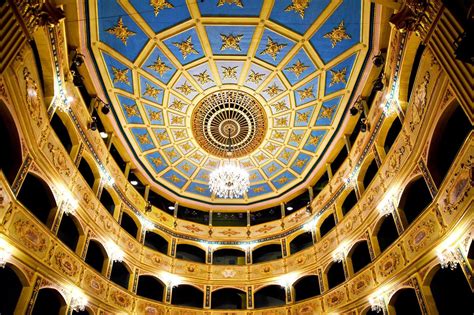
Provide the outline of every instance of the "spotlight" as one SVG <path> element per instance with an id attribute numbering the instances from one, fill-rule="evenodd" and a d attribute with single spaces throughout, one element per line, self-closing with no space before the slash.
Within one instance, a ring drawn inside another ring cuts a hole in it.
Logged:
<path id="1" fill-rule="evenodd" d="M 108 138 L 108 136 L 107 132 L 103 131 L 102 131 L 99 133 L 102 139 L 104 139 Z"/>
<path id="2" fill-rule="evenodd" d="M 91 121 L 89 123 L 89 129 L 93 131 L 96 131 L 98 127 L 97 122 L 97 118 L 94 116 L 92 116 Z"/>
<path id="3" fill-rule="evenodd" d="M 378 53 L 380 54 L 374 56 L 372 60 L 374 65 L 377 67 L 381 67 L 384 63 L 384 61 L 385 61 L 383 56 L 382 53 Z"/>
<path id="4" fill-rule="evenodd" d="M 359 112 L 359 110 L 354 104 L 354 106 L 350 108 L 350 113 L 352 116 L 356 116 Z"/>
<path id="5" fill-rule="evenodd" d="M 83 78 L 80 74 L 73 70 L 71 72 L 73 76 L 73 84 L 78 87 L 82 87 L 83 85 Z"/>
<path id="6" fill-rule="evenodd" d="M 147 213 L 152 211 L 152 206 L 150 201 L 147 201 L 145 208 L 145 212 Z"/>
<path id="7" fill-rule="evenodd" d="M 84 62 L 84 55 L 81 54 L 76 52 L 73 58 L 73 62 L 76 67 L 77 67 L 81 66 Z"/>
<path id="8" fill-rule="evenodd" d="M 360 128 L 361 132 L 366 132 L 368 128 L 368 123 L 366 118 L 361 118 L 360 121 Z"/>
<path id="9" fill-rule="evenodd" d="M 286 208 L 288 211 L 292 211 L 293 209 L 294 208 L 290 206 Z"/>
<path id="10" fill-rule="evenodd" d="M 138 181 L 134 180 L 132 180 L 131 179 L 130 184 L 134 186 L 138 185 Z"/>
<path id="11" fill-rule="evenodd" d="M 101 112 L 105 115 L 107 115 L 110 111 L 110 105 L 106 103 L 103 103 L 103 105 L 101 109 Z"/>
<path id="12" fill-rule="evenodd" d="M 373 82 L 373 88 L 375 91 L 379 91 L 383 90 L 384 86 L 383 80 L 382 79 L 382 75 L 381 75 L 374 81 Z"/>

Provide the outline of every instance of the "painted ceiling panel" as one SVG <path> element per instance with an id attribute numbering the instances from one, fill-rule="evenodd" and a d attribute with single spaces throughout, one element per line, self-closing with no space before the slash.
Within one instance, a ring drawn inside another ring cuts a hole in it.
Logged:
<path id="1" fill-rule="evenodd" d="M 156 1 L 144 1 L 88 0 L 90 48 L 112 107 L 112 118 L 117 121 L 117 133 L 123 134 L 127 145 L 134 151 L 135 162 L 156 182 L 152 187 L 204 205 L 241 205 L 270 201 L 288 192 L 307 178 L 315 167 L 322 167 L 320 159 L 335 135 L 347 110 L 347 105 L 370 48 L 370 37 L 362 37 L 371 20 L 368 0 L 322 0 L 318 1 L 284 0 L 221 0 L 191 1 L 180 0 Z M 207 130 L 205 125 L 194 126 L 193 121 L 205 114 L 194 112 L 205 99 L 212 100 L 214 108 L 241 99 L 259 109 L 245 114 L 249 121 L 255 118 L 253 113 L 260 113 L 266 123 L 254 127 L 262 138 L 244 155 L 236 160 L 249 171 L 251 183 L 248 193 L 238 199 L 224 200 L 211 195 L 207 186 L 210 172 L 224 163 L 223 159 L 211 153 L 201 140 L 196 139 L 195 127 Z M 234 99 L 222 100 L 223 91 L 234 91 Z"/>

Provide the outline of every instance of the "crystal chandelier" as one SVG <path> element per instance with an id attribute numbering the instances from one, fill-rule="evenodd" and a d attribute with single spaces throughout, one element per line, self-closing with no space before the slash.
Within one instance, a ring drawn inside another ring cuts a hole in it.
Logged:
<path id="1" fill-rule="evenodd" d="M 227 157 L 228 155 L 229 159 L 225 164 L 212 172 L 209 179 L 209 188 L 211 192 L 215 194 L 220 198 L 238 198 L 248 191 L 249 185 L 249 176 L 248 172 L 241 168 L 236 161 L 232 162 L 230 158 L 232 154 L 231 130 L 229 128 Z"/>

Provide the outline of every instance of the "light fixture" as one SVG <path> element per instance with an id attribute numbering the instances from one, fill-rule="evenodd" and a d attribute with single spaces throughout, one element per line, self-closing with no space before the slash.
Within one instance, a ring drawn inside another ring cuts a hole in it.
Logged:
<path id="1" fill-rule="evenodd" d="M 374 56 L 372 60 L 374 65 L 377 67 L 381 67 L 384 63 L 385 62 L 384 57 L 382 54 L 382 52 L 380 52 L 380 53 Z"/>
<path id="2" fill-rule="evenodd" d="M 332 256 L 334 262 L 340 263 L 343 261 L 347 251 L 347 243 L 342 243 L 335 251 Z"/>
<path id="3" fill-rule="evenodd" d="M 93 117 L 92 115 L 91 120 L 89 123 L 88 128 L 93 131 L 96 131 L 98 127 L 97 123 L 97 119 L 94 115 Z"/>
<path id="4" fill-rule="evenodd" d="M 110 105 L 106 103 L 102 102 L 103 106 L 102 104 L 101 112 L 105 115 L 107 115 L 110 111 Z"/>
<path id="5" fill-rule="evenodd" d="M 78 201 L 73 197 L 71 193 L 65 186 L 60 189 L 60 193 L 63 204 L 61 205 L 61 209 L 66 215 L 73 214 L 75 213 L 78 207 Z"/>
<path id="6" fill-rule="evenodd" d="M 171 210 L 175 210 L 175 207 L 173 206 L 168 206 L 168 209 Z"/>
<path id="7" fill-rule="evenodd" d="M 248 172 L 241 168 L 236 161 L 230 161 L 233 154 L 232 148 L 231 129 L 230 127 L 228 130 L 228 144 L 227 155 L 229 159 L 224 165 L 215 170 L 210 174 L 209 185 L 210 192 L 215 194 L 220 198 L 231 199 L 240 197 L 247 192 L 250 184 Z"/>
<path id="8" fill-rule="evenodd" d="M 73 64 L 77 67 L 81 66 L 84 62 L 84 55 L 79 53 L 76 50 L 73 58 Z"/>
<path id="9" fill-rule="evenodd" d="M 143 216 L 139 216 L 139 219 L 141 223 L 142 227 L 144 231 L 149 231 L 153 229 L 154 229 L 155 225 L 149 220 L 145 217 Z"/>
<path id="10" fill-rule="evenodd" d="M 134 186 L 138 185 L 138 181 L 136 180 L 132 180 L 131 179 L 130 184 Z"/>
<path id="11" fill-rule="evenodd" d="M 279 276 L 278 281 L 277 279 L 279 285 L 283 287 L 288 287 L 292 285 L 298 278 L 298 274 L 294 272 L 286 274 Z"/>
<path id="12" fill-rule="evenodd" d="M 122 262 L 124 258 L 125 254 L 117 244 L 112 241 L 108 241 L 105 246 L 107 252 L 111 261 L 114 262 Z"/>
<path id="13" fill-rule="evenodd" d="M 6 265 L 7 261 L 11 258 L 12 254 L 11 251 L 12 253 L 11 245 L 9 244 L 4 240 L 0 238 L 0 268 L 4 268 Z"/>
<path id="14" fill-rule="evenodd" d="M 376 80 L 373 81 L 373 88 L 375 91 L 379 91 L 383 90 L 384 86 L 383 77 L 383 73 L 381 73 Z"/>
<path id="15" fill-rule="evenodd" d="M 293 209 L 293 207 L 289 206 L 286 208 L 288 211 L 292 211 Z"/>
<path id="16" fill-rule="evenodd" d="M 369 303 L 371 307 L 371 310 L 377 313 L 383 312 L 384 307 L 384 303 L 383 296 L 379 295 L 374 296 L 369 298 Z"/>
<path id="17" fill-rule="evenodd" d="M 362 117 L 359 122 L 360 126 L 360 131 L 362 132 L 366 132 L 368 128 L 368 122 L 366 118 L 364 117 Z"/>
<path id="18" fill-rule="evenodd" d="M 76 312 L 85 311 L 85 308 L 88 302 L 88 300 L 86 296 L 82 293 L 82 291 L 75 287 L 74 286 L 71 290 L 71 295 L 70 306 L 71 310 Z"/>
<path id="19" fill-rule="evenodd" d="M 172 288 L 181 284 L 182 280 L 179 276 L 166 272 L 162 271 L 160 275 L 161 280 L 169 287 Z"/>
<path id="20" fill-rule="evenodd" d="M 108 138 L 108 136 L 107 132 L 103 131 L 102 131 L 98 134 L 100 135 L 102 139 L 104 139 Z"/>
<path id="21" fill-rule="evenodd" d="M 440 250 L 437 252 L 437 256 L 440 262 L 440 265 L 442 269 L 448 268 L 449 266 L 450 270 L 452 270 L 456 269 L 460 259 L 459 258 L 460 254 L 458 253 L 456 248 L 447 248 L 444 250 Z"/>

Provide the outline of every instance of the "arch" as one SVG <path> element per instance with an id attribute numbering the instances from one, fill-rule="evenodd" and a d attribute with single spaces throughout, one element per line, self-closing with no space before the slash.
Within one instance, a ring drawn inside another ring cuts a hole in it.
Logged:
<path id="1" fill-rule="evenodd" d="M 223 249 L 218 249 L 214 251 L 213 252 L 213 264 L 220 265 L 245 265 L 245 252 L 239 249 L 227 248 L 221 248 Z"/>
<path id="2" fill-rule="evenodd" d="M 114 211 L 116 207 L 116 203 L 114 199 L 107 188 L 104 187 L 104 189 L 102 189 L 101 195 L 99 200 L 100 200 L 101 203 L 113 217 L 114 215 Z"/>
<path id="3" fill-rule="evenodd" d="M 50 288 L 43 288 L 38 291 L 31 315 L 37 315 L 52 314 L 50 315 L 63 314 L 67 306 L 65 301 L 63 297 L 57 290 Z"/>
<path id="4" fill-rule="evenodd" d="M 431 138 L 436 140 L 431 141 L 428 153 L 427 166 L 434 181 L 439 188 L 454 161 L 459 151 L 473 127 L 461 106 L 458 102 L 455 102 L 445 110 L 438 122 Z"/>
<path id="5" fill-rule="evenodd" d="M 2 144 L 2 154 L 0 154 L 0 170 L 2 170 L 9 184 L 12 185 L 18 172 L 21 167 L 22 161 L 22 154 L 20 137 L 16 127 L 16 124 L 9 110 L 4 102 L 0 99 L 0 140 Z"/>
<path id="6" fill-rule="evenodd" d="M 376 162 L 375 158 L 373 158 L 370 163 L 367 167 L 363 169 L 363 173 L 359 175 L 361 176 L 364 189 L 366 189 L 370 184 L 376 175 L 378 171 L 378 166 Z"/>
<path id="7" fill-rule="evenodd" d="M 24 283 L 16 270 L 8 263 L 4 268 L 0 268 L 0 283 L 4 284 L 0 286 L 0 314 L 13 314 L 18 303 L 24 286 Z"/>
<path id="8" fill-rule="evenodd" d="M 69 214 L 70 215 L 63 214 L 58 230 L 57 235 L 60 240 L 69 248 L 73 251 L 76 252 L 78 242 L 81 235 L 83 235 L 82 230 L 78 221 L 73 215 Z"/>
<path id="9" fill-rule="evenodd" d="M 18 195 L 18 199 L 25 207 L 29 211 L 41 222 L 48 227 L 52 226 L 57 210 L 57 205 L 53 194 L 48 184 L 39 177 L 31 173 L 28 173 L 21 187 Z"/>
<path id="10" fill-rule="evenodd" d="M 193 307 L 199 308 L 203 308 L 204 295 L 203 291 L 194 286 L 185 284 L 180 284 L 182 285 L 177 286 L 172 289 L 172 295 L 171 304 L 174 305 Z"/>
<path id="11" fill-rule="evenodd" d="M 307 248 L 313 246 L 313 241 L 312 232 L 308 232 L 304 231 L 304 232 L 295 237 L 289 244 L 290 250 L 290 255 L 294 254 Z"/>
<path id="12" fill-rule="evenodd" d="M 102 273 L 107 259 L 107 253 L 105 249 L 99 241 L 92 239 L 89 242 L 86 255 L 85 262 L 90 266 L 100 273 Z"/>
<path id="13" fill-rule="evenodd" d="M 437 309 L 440 315 L 459 314 L 474 314 L 474 305 L 472 302 L 474 295 L 472 292 L 468 282 L 462 271 L 459 267 L 452 270 L 448 268 L 443 269 L 442 270 L 438 264 L 432 271 L 431 280 L 429 286 Z"/>
<path id="14" fill-rule="evenodd" d="M 343 215 L 345 215 L 356 205 L 358 200 L 357 197 L 355 189 L 352 189 L 345 197 L 345 198 L 341 205 L 341 210 Z"/>
<path id="15" fill-rule="evenodd" d="M 285 288 L 278 285 L 268 285 L 255 291 L 254 296 L 254 307 L 257 308 L 270 307 L 274 307 L 281 306 L 286 304 L 286 299 Z"/>
<path id="16" fill-rule="evenodd" d="M 176 257 L 184 260 L 202 263 L 206 263 L 206 252 L 202 249 L 198 247 L 188 244 L 178 244 L 176 247 Z"/>
<path id="17" fill-rule="evenodd" d="M 111 281 L 120 286 L 126 289 L 128 289 L 129 284 L 130 280 L 130 270 L 127 265 L 123 262 L 118 261 L 114 261 L 111 268 L 110 279 Z"/>
<path id="18" fill-rule="evenodd" d="M 323 237 L 331 231 L 336 225 L 335 216 L 334 218 L 334 213 L 330 213 L 319 226 L 320 237 L 322 238 Z"/>
<path id="19" fill-rule="evenodd" d="M 124 230 L 134 238 L 138 237 L 137 236 L 138 230 L 138 225 L 132 217 L 132 216 L 127 213 L 128 212 L 123 211 L 122 213 L 120 225 Z"/>
<path id="20" fill-rule="evenodd" d="M 380 250 L 380 252 L 384 252 L 398 237 L 398 231 L 396 227 L 396 224 L 392 213 L 388 215 L 383 217 L 378 223 L 375 228 L 374 233 L 376 240 Z"/>
<path id="21" fill-rule="evenodd" d="M 167 240 L 159 234 L 154 232 L 148 231 L 145 235 L 144 241 L 144 245 L 149 248 L 157 251 L 166 255 L 168 251 L 169 244 Z"/>
<path id="22" fill-rule="evenodd" d="M 295 302 L 301 301 L 309 298 L 317 296 L 321 294 L 318 276 L 314 275 L 308 275 L 298 279 L 293 285 L 295 294 Z"/>
<path id="23" fill-rule="evenodd" d="M 395 314 L 403 314 L 418 315 L 422 315 L 422 314 L 415 291 L 414 289 L 410 288 L 404 288 L 397 291 L 391 298 L 389 304 L 389 308 L 392 308 L 395 312 Z"/>
<path id="24" fill-rule="evenodd" d="M 154 300 L 159 302 L 163 301 L 163 295 L 165 291 L 165 284 L 161 280 L 156 277 L 148 275 L 142 275 L 138 277 L 137 290 L 137 295 L 143 297 Z"/>
<path id="25" fill-rule="evenodd" d="M 70 131 L 72 127 L 68 127 L 64 122 L 67 118 L 63 113 L 56 111 L 53 116 L 50 122 L 51 127 L 55 131 L 56 135 L 62 144 L 65 150 L 70 154 L 72 150 L 73 146 L 78 144 L 77 137 L 75 137 L 75 133 Z"/>
<path id="26" fill-rule="evenodd" d="M 364 240 L 360 241 L 353 245 L 347 256 L 348 258 L 348 263 L 352 265 L 352 267 L 354 274 L 361 270 L 365 267 L 370 264 L 371 258 L 369 248 L 368 241 Z"/>
<path id="27" fill-rule="evenodd" d="M 268 244 L 253 249 L 252 254 L 252 262 L 255 263 L 259 263 L 266 262 L 282 258 L 282 251 L 281 244 Z"/>
<path id="28" fill-rule="evenodd" d="M 411 181 L 404 189 L 398 206 L 402 220 L 408 226 L 417 218 L 432 201 L 432 197 L 429 189 L 423 177 L 419 176 Z"/>
<path id="29" fill-rule="evenodd" d="M 89 161 L 89 157 L 88 159 L 84 153 L 79 164 L 78 169 L 81 174 L 88 185 L 93 191 L 94 187 L 96 181 L 96 177 L 99 178 L 99 173 L 94 162 Z"/>
<path id="30" fill-rule="evenodd" d="M 346 280 L 344 271 L 344 267 L 342 262 L 332 262 L 328 267 L 326 273 L 327 281 L 328 285 L 328 289 L 331 289 L 337 286 L 342 283 Z"/>
<path id="31" fill-rule="evenodd" d="M 246 294 L 244 291 L 234 288 L 224 288 L 213 291 L 211 295 L 211 309 L 246 309 Z"/>

